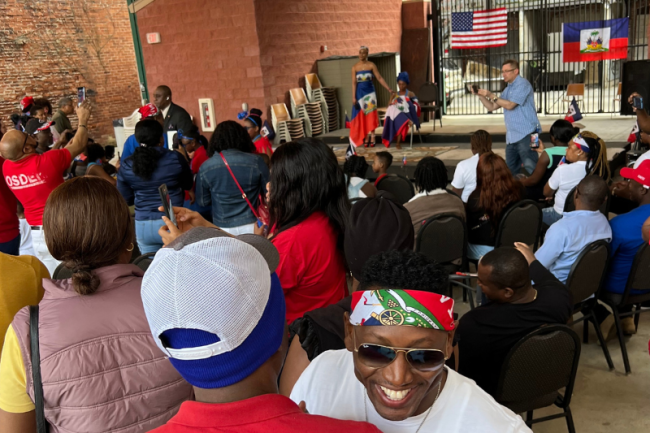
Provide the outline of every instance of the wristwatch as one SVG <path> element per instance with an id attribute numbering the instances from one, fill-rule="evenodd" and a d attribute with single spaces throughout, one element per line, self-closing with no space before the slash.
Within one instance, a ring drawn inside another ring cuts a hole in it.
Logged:
<path id="1" fill-rule="evenodd" d="M 499 98 L 500 97 L 495 95 L 493 99 L 492 100 L 495 104 Z"/>

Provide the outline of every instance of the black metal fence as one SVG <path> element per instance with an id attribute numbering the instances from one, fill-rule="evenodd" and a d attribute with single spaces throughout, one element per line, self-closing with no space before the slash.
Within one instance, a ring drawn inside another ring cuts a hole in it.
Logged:
<path id="1" fill-rule="evenodd" d="M 519 62 L 521 75 L 533 84 L 538 112 L 549 114 L 566 114 L 571 96 L 567 95 L 568 84 L 579 84 L 576 90 L 581 91 L 584 87 L 584 94 L 576 98 L 583 113 L 614 113 L 620 110 L 620 85 L 623 59 L 586 62 L 562 62 L 562 23 L 592 21 L 629 17 L 628 61 L 648 59 L 648 27 L 650 23 L 650 0 L 434 0 L 438 18 L 437 52 L 440 69 L 439 79 L 443 84 L 446 107 L 445 114 L 485 114 L 486 110 L 477 98 L 467 90 L 472 83 L 497 93 L 505 87 L 501 74 L 502 61 L 513 58 Z M 477 49 L 451 49 L 451 13 L 501 8 L 507 7 L 507 45 L 501 47 Z"/>

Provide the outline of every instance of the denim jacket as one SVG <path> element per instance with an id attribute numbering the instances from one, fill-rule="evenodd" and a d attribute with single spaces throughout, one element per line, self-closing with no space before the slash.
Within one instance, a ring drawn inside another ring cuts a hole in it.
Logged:
<path id="1" fill-rule="evenodd" d="M 196 178 L 196 200 L 200 206 L 212 206 L 213 223 L 219 227 L 230 228 L 253 223 L 256 219 L 231 176 L 219 153 L 216 153 L 202 165 Z M 269 170 L 261 156 L 256 154 L 242 152 L 234 149 L 229 149 L 222 152 L 237 180 L 255 209 L 259 204 L 259 194 L 266 194 L 266 185 L 269 180 Z"/>
<path id="2" fill-rule="evenodd" d="M 161 147 L 155 147 L 161 154 L 157 167 L 150 180 L 142 179 L 133 172 L 133 158 L 129 157 L 122 163 L 117 178 L 117 188 L 129 205 L 135 204 L 135 221 L 152 220 L 159 220 L 164 214 L 157 209 L 162 203 L 158 189 L 164 182 L 167 186 L 173 206 L 183 206 L 184 200 L 184 190 L 191 190 L 193 182 L 193 176 L 189 165 L 180 153 Z"/>

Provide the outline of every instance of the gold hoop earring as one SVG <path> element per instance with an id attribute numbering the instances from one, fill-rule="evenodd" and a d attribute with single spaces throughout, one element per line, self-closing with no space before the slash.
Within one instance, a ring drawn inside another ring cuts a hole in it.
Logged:
<path id="1" fill-rule="evenodd" d="M 126 251 L 131 252 L 134 250 L 134 245 L 135 244 L 131 243 L 129 248 L 126 249 Z"/>

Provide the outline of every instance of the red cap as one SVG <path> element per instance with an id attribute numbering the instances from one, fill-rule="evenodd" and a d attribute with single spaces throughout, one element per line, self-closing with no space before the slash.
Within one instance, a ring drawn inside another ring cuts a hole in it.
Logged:
<path id="1" fill-rule="evenodd" d="M 152 103 L 148 103 L 140 108 L 138 111 L 141 115 L 142 119 L 157 115 L 159 111 L 157 107 L 153 104 Z"/>
<path id="2" fill-rule="evenodd" d="M 20 102 L 21 110 L 24 112 L 29 111 L 29 108 L 33 105 L 34 101 L 34 98 L 30 96 L 25 96 Z"/>
<path id="3" fill-rule="evenodd" d="M 624 167 L 620 171 L 621 176 L 627 179 L 631 179 L 636 181 L 641 184 L 646 188 L 650 188 L 650 160 L 644 160 L 636 169 Z"/>

